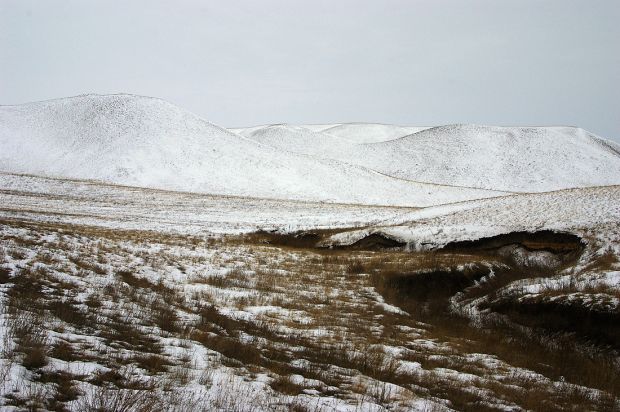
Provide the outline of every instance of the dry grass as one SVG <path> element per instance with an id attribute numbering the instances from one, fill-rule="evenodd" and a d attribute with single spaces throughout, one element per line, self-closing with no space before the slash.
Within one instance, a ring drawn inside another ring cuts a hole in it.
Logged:
<path id="1" fill-rule="evenodd" d="M 279 376 L 273 380 L 270 384 L 271 388 L 277 391 L 286 395 L 291 395 L 293 396 L 301 394 L 305 388 L 304 386 L 296 382 L 291 375 L 287 376 Z"/>
<path id="2" fill-rule="evenodd" d="M 19 227 L 28 231 L 29 239 L 2 239 L 7 260 L 18 256 L 25 261 L 19 270 L 0 272 L 8 320 L 25 313 L 37 318 L 42 330 L 62 337 L 65 330 L 73 339 L 41 337 L 39 359 L 25 362 L 36 374 L 49 359 L 71 362 L 86 360 L 107 367 L 90 376 L 40 375 L 40 383 L 57 389 L 51 396 L 14 398 L 15 404 L 60 408 L 76 395 L 80 408 L 153 408 L 172 401 L 172 392 L 194 381 L 208 388 L 217 386 L 213 370 L 230 369 L 250 382 L 258 376 L 276 376 L 264 390 L 294 410 L 301 410 L 304 390 L 311 389 L 353 404 L 364 401 L 396 409 L 422 398 L 429 400 L 429 411 L 437 399 L 458 410 L 494 410 L 501 407 L 595 410 L 608 407 L 619 391 L 603 356 L 588 364 L 570 345 L 551 352 L 547 344 L 518 333 L 507 323 L 486 323 L 480 328 L 470 326 L 469 320 L 449 311 L 449 297 L 488 273 L 487 264 L 498 268 L 505 262 L 482 253 L 408 253 L 396 251 L 338 251 L 307 249 L 309 238 L 272 240 L 256 235 L 211 241 L 135 231 L 121 232 L 90 228 L 27 224 Z M 469 296 L 483 296 L 525 275 L 516 273 L 472 289 Z M 38 346 L 22 338 L 28 334 L 15 323 L 11 333 L 20 365 L 28 347 Z M 224 405 L 234 411 L 235 403 L 224 391 L 205 406 Z M 609 394 L 594 397 L 592 391 L 559 383 L 564 380 L 606 390 Z M 38 252 L 30 261 L 26 251 L 35 246 L 55 251 L 53 255 Z M 77 381 L 88 382 L 90 389 L 82 394 L 72 393 Z M 551 380 L 533 379 L 516 366 L 542 374 Z M 48 234 L 57 234 L 57 241 L 40 240 Z M 74 339 L 78 335 L 94 337 L 95 341 Z M 244 400 L 242 389 L 236 388 L 234 394 Z M 458 379 L 456 373 L 468 374 L 469 380 Z M 407 311 L 399 312 L 382 301 Z M 562 342 L 549 335 L 548 342 Z M 78 237 L 80 250 L 74 250 Z"/>

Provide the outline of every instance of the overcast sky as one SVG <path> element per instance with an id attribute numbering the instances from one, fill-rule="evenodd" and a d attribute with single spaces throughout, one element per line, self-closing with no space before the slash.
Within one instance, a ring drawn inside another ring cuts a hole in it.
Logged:
<path id="1" fill-rule="evenodd" d="M 184 107 L 217 124 L 228 127 L 269 123 L 317 123 L 357 121 L 420 125 L 467 123 L 510 125 L 575 125 L 620 142 L 620 1 L 571 0 L 407 1 L 318 1 L 171 1 L 0 0 L 0 104 L 12 104 L 87 93 L 109 93 L 124 92 L 160 97 Z"/>

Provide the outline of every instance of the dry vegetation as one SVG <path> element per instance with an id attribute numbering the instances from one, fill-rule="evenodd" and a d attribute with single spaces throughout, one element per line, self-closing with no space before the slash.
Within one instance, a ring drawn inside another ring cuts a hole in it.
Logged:
<path id="1" fill-rule="evenodd" d="M 362 410 L 500 410 L 612 410 L 618 407 L 619 384 L 616 352 L 609 348 L 585 353 L 556 331 L 531 333 L 534 324 L 518 328 L 506 317 L 454 311 L 455 303 L 467 308 L 471 301 L 528 276 L 489 254 L 461 253 L 409 253 L 393 251 L 337 251 L 309 249 L 306 240 L 265 244 L 257 236 L 206 238 L 177 236 L 135 231 L 114 231 L 87 227 L 5 221 L 0 225 L 0 285 L 2 316 L 0 375 L 4 405 L 27 410 L 159 410 L 164 403 L 169 410 L 286 410 L 313 411 L 339 409 Z M 491 268 L 497 276 L 489 278 Z"/>

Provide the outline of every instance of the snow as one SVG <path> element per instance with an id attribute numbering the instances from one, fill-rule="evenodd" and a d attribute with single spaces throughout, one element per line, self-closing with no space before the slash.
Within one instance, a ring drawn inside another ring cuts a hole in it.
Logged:
<path id="1" fill-rule="evenodd" d="M 387 141 L 403 137 L 426 129 L 429 127 L 411 126 L 402 126 L 382 124 L 364 123 L 349 123 L 336 125 L 320 130 L 324 133 L 354 141 L 357 143 L 375 143 Z"/>
<path id="2" fill-rule="evenodd" d="M 115 184 L 199 193 L 323 202 L 424 207 L 504 195 L 510 192 L 538 192 L 578 187 L 620 184 L 620 148 L 581 129 L 566 127 L 503 127 L 456 125 L 431 128 L 360 123 L 304 126 L 282 124 L 226 130 L 163 100 L 131 95 L 113 95 L 86 95 L 15 106 L 0 106 L 0 171 L 67 178 L 92 179 Z"/>
<path id="3" fill-rule="evenodd" d="M 303 127 L 282 124 L 268 126 L 256 129 L 249 133 L 245 134 L 248 138 L 269 146 L 283 150 L 298 153 L 325 157 L 329 158 L 330 153 L 344 153 L 356 144 L 353 141 L 323 133 L 310 130 Z"/>
<path id="4" fill-rule="evenodd" d="M 280 125 L 298 128 L 302 128 L 313 132 L 317 132 L 344 140 L 356 143 L 376 143 L 391 140 L 409 135 L 429 128 L 421 126 L 403 126 L 374 123 L 335 123 L 333 124 L 314 124 L 292 125 Z M 240 128 L 229 128 L 228 130 L 245 136 L 249 136 L 256 131 L 279 125 L 261 125 L 257 126 Z"/>
<path id="5" fill-rule="evenodd" d="M 330 204 L 251 198 L 216 196 L 144 189 L 110 185 L 92 182 L 7 174 L 0 173 L 0 193 L 1 215 L 7 217 L 101 226 L 105 227 L 179 233 L 238 233 L 259 230 L 281 230 L 292 231 L 312 228 L 353 227 L 380 223 L 383 219 L 399 217 L 409 208 Z"/>
<path id="6" fill-rule="evenodd" d="M 389 142 L 365 146 L 375 150 L 379 154 L 389 152 L 391 161 L 379 160 L 380 156 L 373 157 L 373 163 L 366 166 L 392 176 L 420 181 L 508 191 L 535 192 L 581 187 L 620 184 L 620 148 L 616 144 L 604 140 L 582 129 L 570 127 L 501 127 L 470 125 L 454 125 L 432 128 Z"/>
<path id="7" fill-rule="evenodd" d="M 120 94 L 116 95 L 87 95 L 15 106 L 0 106 L 0 171 L 68 178 L 89 179 L 125 185 L 211 194 L 343 203 L 409 206 L 425 206 L 500 195 L 502 192 L 437 186 L 406 181 L 381 174 L 363 167 L 335 160 L 299 154 L 269 146 L 228 131 L 160 99 Z"/>
<path id="8" fill-rule="evenodd" d="M 490 189 L 511 192 L 539 192 L 582 187 L 620 184 L 620 146 L 575 127 L 503 127 L 472 125 L 454 125 L 429 128 L 419 128 L 404 137 L 395 132 L 391 135 L 385 130 L 384 140 L 376 137 L 375 125 L 341 125 L 319 131 L 310 131 L 302 127 L 286 125 L 256 127 L 245 136 L 279 149 L 293 152 L 318 156 L 364 167 L 385 175 L 405 180 L 443 185 Z M 347 133 L 333 134 L 346 126 Z M 339 137 L 335 142 L 333 136 Z"/>
<path id="9" fill-rule="evenodd" d="M 372 233 L 378 233 L 410 244 L 411 248 L 421 249 L 443 245 L 449 242 L 482 238 L 517 231 L 530 231 L 547 229 L 561 231 L 580 231 L 606 224 L 610 228 L 617 227 L 620 220 L 620 186 L 608 186 L 565 190 L 543 193 L 521 194 L 428 208 L 406 212 L 397 217 L 385 220 L 382 225 L 375 227 L 343 232 L 333 235 L 326 243 L 339 244 L 350 244 Z"/>

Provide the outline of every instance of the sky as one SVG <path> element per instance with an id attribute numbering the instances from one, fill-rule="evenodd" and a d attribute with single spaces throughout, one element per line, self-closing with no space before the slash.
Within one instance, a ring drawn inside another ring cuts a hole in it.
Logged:
<path id="1" fill-rule="evenodd" d="M 328 0 L 231 0 L 223 1 L 173 0 L 106 1 L 90 0 L 0 0 L 0 104 L 15 104 L 88 93 L 129 93 L 163 98 L 185 108 L 218 125 L 229 127 L 274 123 L 373 122 L 427 126 L 456 123 L 507 125 L 575 125 L 620 142 L 620 1 L 574 0 Z"/>

